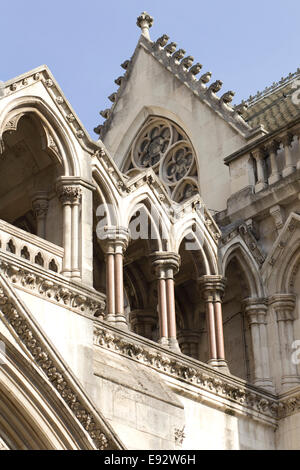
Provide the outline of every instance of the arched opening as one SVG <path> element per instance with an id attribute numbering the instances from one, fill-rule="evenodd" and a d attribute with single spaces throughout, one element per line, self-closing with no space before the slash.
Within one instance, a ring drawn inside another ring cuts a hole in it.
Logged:
<path id="1" fill-rule="evenodd" d="M 227 280 L 227 284 L 223 300 L 223 317 L 224 339 L 225 344 L 226 358 L 230 372 L 234 375 L 251 382 L 254 379 L 253 374 L 253 359 L 251 343 L 251 334 L 249 324 L 246 317 L 244 307 L 244 300 L 252 295 L 248 280 L 240 262 L 238 255 L 233 253 L 228 260 L 225 272 L 225 276 Z"/>
<path id="2" fill-rule="evenodd" d="M 179 249 L 179 253 L 181 261 L 180 268 L 175 278 L 175 294 L 176 312 L 177 334 L 179 346 L 183 354 L 187 355 L 203 362 L 207 362 L 208 358 L 208 352 L 205 305 L 199 285 L 199 278 L 207 273 L 203 257 L 195 241 L 191 243 L 194 235 L 188 234 L 181 242 Z"/>
<path id="3" fill-rule="evenodd" d="M 6 124 L 2 137 L 4 149 L 0 159 L 1 184 L 0 193 L 0 219 L 19 229 L 44 239 L 62 247 L 62 209 L 56 193 L 56 179 L 63 174 L 64 170 L 58 144 L 55 137 L 44 126 L 33 112 L 18 114 Z"/>
<path id="4" fill-rule="evenodd" d="M 161 250 L 167 240 L 162 241 L 162 231 L 158 224 L 158 220 L 154 220 L 153 215 L 153 211 L 150 213 L 145 202 L 138 204 L 129 221 L 129 225 L 131 240 L 125 253 L 124 264 L 125 310 L 126 315 L 128 319 L 130 330 L 150 340 L 157 341 L 160 339 L 158 305 L 157 280 L 152 264 L 151 254 Z"/>

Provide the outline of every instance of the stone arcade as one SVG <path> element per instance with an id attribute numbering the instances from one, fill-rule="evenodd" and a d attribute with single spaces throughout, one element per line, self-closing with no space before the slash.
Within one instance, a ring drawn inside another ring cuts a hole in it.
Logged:
<path id="1" fill-rule="evenodd" d="M 111 108 L 100 112 L 106 121 L 94 129 L 100 135 L 97 142 L 90 138 L 46 66 L 0 84 L 0 344 L 0 449 L 300 449 L 300 305 L 300 109 L 297 93 L 300 69 L 233 108 L 233 91 L 220 93 L 222 82 L 215 79 L 165 35 L 152 42 L 149 32 L 153 19 L 144 11 L 136 21 L 142 32 L 132 57 L 123 63 L 124 74 L 115 80 L 119 89 L 110 96 Z"/>

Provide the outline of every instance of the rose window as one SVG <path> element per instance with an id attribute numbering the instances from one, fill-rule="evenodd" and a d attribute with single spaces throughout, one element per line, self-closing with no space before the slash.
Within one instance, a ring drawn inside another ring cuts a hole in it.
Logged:
<path id="1" fill-rule="evenodd" d="M 181 202 L 191 197 L 199 191 L 197 168 L 197 164 L 194 151 L 188 138 L 183 131 L 174 123 L 166 119 L 155 117 L 149 118 L 140 131 L 134 141 L 131 148 L 123 170 L 129 176 L 133 176 L 144 168 L 152 168 L 154 172 L 158 175 L 164 184 L 171 198 L 177 202 Z"/>

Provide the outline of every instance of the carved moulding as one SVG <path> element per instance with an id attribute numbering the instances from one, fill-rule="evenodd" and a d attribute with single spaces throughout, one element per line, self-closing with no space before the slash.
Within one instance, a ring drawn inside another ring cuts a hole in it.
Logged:
<path id="1" fill-rule="evenodd" d="M 0 288 L 0 318 L 8 327 L 14 331 L 30 353 L 36 363 L 46 375 L 57 391 L 94 442 L 97 449 L 104 450 L 109 447 L 115 448 L 116 445 L 107 434 L 107 431 L 103 432 L 103 427 L 99 421 L 94 415 L 91 407 L 85 404 L 76 391 L 68 376 L 68 372 L 63 369 L 56 360 L 53 354 L 47 347 L 36 327 L 26 315 L 21 305 L 17 300 L 13 299 L 13 295 L 4 283 Z"/>
<path id="2" fill-rule="evenodd" d="M 4 275 L 7 279 L 17 287 L 61 306 L 75 311 L 76 312 L 98 317 L 104 316 L 105 308 L 105 301 L 97 296 L 71 285 L 69 281 L 65 281 L 59 276 L 55 274 L 43 273 L 42 270 L 35 267 L 24 267 L 25 262 L 11 262 L 6 256 L 1 254 L 4 259 L 0 259 L 0 274 Z"/>
<path id="3" fill-rule="evenodd" d="M 238 406 L 241 411 L 245 413 L 253 412 L 270 421 L 274 424 L 278 416 L 278 401 L 276 397 L 255 388 L 235 379 L 231 378 L 212 370 L 204 364 L 201 364 L 180 355 L 161 350 L 153 345 L 146 345 L 138 341 L 136 337 L 129 338 L 129 333 L 126 334 L 114 331 L 111 327 L 102 326 L 97 322 L 94 329 L 94 345 L 109 350 L 141 363 L 158 371 L 181 381 L 187 382 L 205 392 L 209 392 L 223 399 L 228 400 Z"/>
<path id="4" fill-rule="evenodd" d="M 286 396 L 280 398 L 279 404 L 278 411 L 279 418 L 283 418 L 291 415 L 295 413 L 299 413 L 300 411 L 300 387 L 298 390 L 294 391 L 291 393 L 287 393 Z"/>

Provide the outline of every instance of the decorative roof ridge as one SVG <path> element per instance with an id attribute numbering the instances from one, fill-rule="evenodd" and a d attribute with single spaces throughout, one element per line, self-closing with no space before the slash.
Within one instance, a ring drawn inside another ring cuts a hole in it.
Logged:
<path id="1" fill-rule="evenodd" d="M 278 82 L 274 82 L 268 87 L 267 85 L 263 91 L 259 91 L 254 95 L 250 95 L 246 100 L 242 100 L 239 106 L 244 105 L 250 107 L 257 103 L 259 101 L 263 99 L 284 87 L 293 81 L 296 77 L 300 77 L 300 68 L 297 68 L 296 72 L 292 73 L 290 73 L 285 77 L 281 77 L 281 78 Z"/>
<path id="2" fill-rule="evenodd" d="M 177 44 L 173 42 L 168 42 L 170 37 L 165 34 L 158 38 L 155 42 L 151 41 L 148 35 L 142 34 L 139 39 L 135 50 L 131 58 L 120 65 L 125 69 L 125 74 L 117 78 L 115 82 L 120 88 L 108 97 L 113 104 L 110 108 L 100 111 L 100 115 L 105 119 L 104 123 L 97 126 L 94 130 L 102 139 L 110 127 L 115 107 L 129 78 L 134 64 L 138 49 L 142 47 L 192 91 L 194 95 L 201 99 L 204 103 L 214 110 L 217 114 L 228 122 L 236 129 L 244 134 L 248 134 L 252 128 L 246 122 L 241 115 L 243 110 L 238 106 L 232 107 L 231 103 L 235 93 L 231 90 L 224 93 L 221 97 L 217 96 L 223 84 L 221 80 L 217 80 L 208 86 L 207 85 L 211 78 L 212 72 L 206 72 L 198 79 L 195 78 L 200 72 L 202 65 L 198 62 L 193 65 L 195 59 L 191 56 L 185 56 L 186 51 L 182 49 L 177 49 Z"/>

